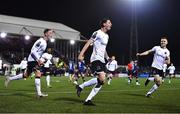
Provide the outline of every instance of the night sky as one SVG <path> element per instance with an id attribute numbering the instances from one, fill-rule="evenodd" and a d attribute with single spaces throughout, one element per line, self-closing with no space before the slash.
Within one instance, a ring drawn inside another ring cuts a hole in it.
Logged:
<path id="1" fill-rule="evenodd" d="M 130 36 L 131 14 L 131 4 L 130 0 L 48 0 L 25 0 L 21 1 L 15 0 L 6 0 L 0 3 L 0 14 L 14 16 L 29 18 L 35 19 L 62 23 L 75 29 L 81 32 L 81 34 L 88 38 L 90 37 L 93 32 L 99 28 L 99 22 L 102 18 L 107 17 L 111 19 L 113 25 L 112 29 L 109 33 L 110 38 L 107 50 L 110 56 L 115 55 L 120 65 L 121 64 L 127 64 L 129 57 L 129 42 Z M 154 45 L 159 45 L 161 36 L 167 35 L 169 41 L 168 48 L 171 53 L 171 60 L 175 66 L 180 66 L 180 55 L 178 49 L 179 42 L 180 36 L 180 0 L 139 0 L 137 4 L 138 32 L 139 52 L 145 51 L 151 49 Z M 152 56 L 140 58 L 141 63 L 149 65 L 151 64 Z"/>

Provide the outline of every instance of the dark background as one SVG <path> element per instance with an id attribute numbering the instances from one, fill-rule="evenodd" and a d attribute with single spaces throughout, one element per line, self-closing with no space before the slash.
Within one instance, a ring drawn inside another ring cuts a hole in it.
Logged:
<path id="1" fill-rule="evenodd" d="M 81 32 L 81 34 L 88 38 L 90 37 L 93 32 L 99 28 L 99 21 L 105 17 L 109 17 L 112 21 L 113 25 L 112 29 L 109 33 L 110 38 L 107 50 L 110 56 L 115 55 L 120 65 L 121 64 L 127 64 L 129 57 L 129 42 L 130 36 L 131 14 L 131 0 L 48 0 L 32 0 L 28 1 L 26 0 L 22 1 L 14 0 L 7 0 L 1 1 L 0 8 L 0 14 L 14 16 L 29 18 L 48 21 L 59 22 L 71 27 Z M 138 21 L 137 19 L 138 27 L 138 32 L 139 52 L 145 51 L 151 49 L 154 45 L 159 45 L 160 41 L 160 37 L 167 34 L 169 42 L 168 47 L 171 53 L 171 59 L 175 66 L 180 66 L 180 55 L 178 49 L 179 49 L 180 25 L 180 0 L 137 0 L 137 13 Z M 146 57 L 140 58 L 140 64 L 147 65 L 151 65 L 152 56 L 148 56 Z"/>

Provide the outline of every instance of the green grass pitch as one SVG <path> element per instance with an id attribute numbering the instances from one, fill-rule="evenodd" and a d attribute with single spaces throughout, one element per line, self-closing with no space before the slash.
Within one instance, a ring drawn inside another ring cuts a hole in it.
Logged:
<path id="1" fill-rule="evenodd" d="M 81 97 L 77 97 L 75 87 L 71 82 L 69 82 L 67 77 L 52 77 L 51 82 L 52 88 L 46 88 L 45 80 L 44 76 L 41 80 L 42 86 L 42 91 L 48 93 L 49 97 L 37 99 L 35 94 L 34 79 L 20 80 L 11 81 L 7 89 L 4 86 L 4 76 L 0 76 L 0 113 L 176 113 L 180 112 L 180 79 L 173 79 L 170 85 L 166 79 L 160 88 L 153 94 L 153 98 L 146 98 L 145 95 L 148 90 L 152 87 L 153 83 L 152 81 L 146 88 L 144 84 L 145 79 L 139 79 L 141 86 L 136 86 L 134 79 L 131 85 L 127 85 L 127 78 L 113 78 L 111 85 L 105 84 L 98 94 L 94 97 L 93 101 L 97 106 L 84 106 L 83 102 L 86 98 L 91 90 L 92 87 L 88 87 L 83 90 L 81 94 Z M 81 80 L 80 78 L 80 83 L 82 83 Z"/>

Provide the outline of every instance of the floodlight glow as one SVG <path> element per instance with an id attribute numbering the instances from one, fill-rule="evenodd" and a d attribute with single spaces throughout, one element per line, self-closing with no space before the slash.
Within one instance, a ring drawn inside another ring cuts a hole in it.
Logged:
<path id="1" fill-rule="evenodd" d="M 53 38 L 51 38 L 50 41 L 50 42 L 54 43 L 52 42 L 55 42 L 55 39 Z"/>
<path id="2" fill-rule="evenodd" d="M 130 0 L 133 1 L 140 1 L 140 2 L 144 0 Z"/>
<path id="3" fill-rule="evenodd" d="M 75 41 L 74 40 L 70 40 L 70 44 L 73 45 L 75 44 Z"/>
<path id="4" fill-rule="evenodd" d="M 5 38 L 7 35 L 7 33 L 3 32 L 0 34 L 1 38 Z"/>
<path id="5" fill-rule="evenodd" d="M 28 36 L 27 34 L 25 37 L 26 40 L 29 40 L 30 38 L 29 34 Z"/>

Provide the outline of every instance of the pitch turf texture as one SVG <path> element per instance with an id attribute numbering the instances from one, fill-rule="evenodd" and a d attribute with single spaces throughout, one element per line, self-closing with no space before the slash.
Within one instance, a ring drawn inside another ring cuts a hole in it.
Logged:
<path id="1" fill-rule="evenodd" d="M 48 93 L 49 97 L 37 99 L 35 95 L 34 79 L 20 80 L 12 81 L 6 89 L 4 86 L 4 76 L 0 76 L 0 113 L 153 113 L 176 113 L 180 112 L 180 79 L 172 79 L 172 83 L 170 85 L 166 79 L 164 83 L 153 95 L 153 98 L 146 98 L 145 93 L 152 87 L 153 81 L 146 87 L 144 85 L 145 79 L 139 79 L 141 84 L 140 86 L 136 86 L 134 81 L 131 85 L 127 85 L 127 78 L 114 78 L 110 86 L 104 85 L 103 87 L 93 100 L 96 106 L 84 106 L 83 102 L 91 90 L 92 87 L 88 87 L 83 90 L 80 98 L 76 96 L 76 92 L 75 87 L 71 82 L 69 82 L 67 77 L 52 77 L 51 80 L 52 88 L 47 88 L 45 84 L 45 80 L 44 76 L 41 80 L 42 84 L 42 91 Z"/>

